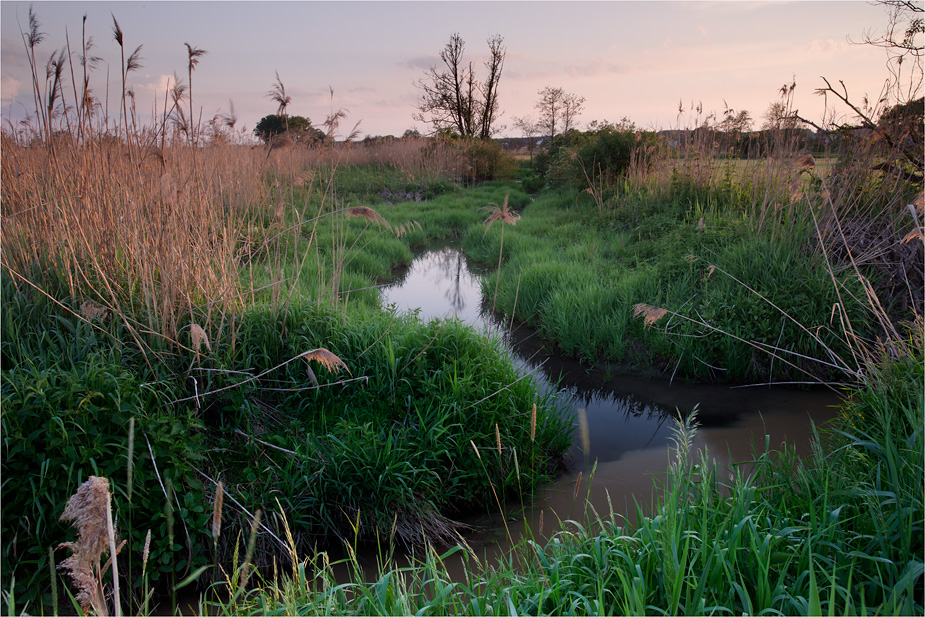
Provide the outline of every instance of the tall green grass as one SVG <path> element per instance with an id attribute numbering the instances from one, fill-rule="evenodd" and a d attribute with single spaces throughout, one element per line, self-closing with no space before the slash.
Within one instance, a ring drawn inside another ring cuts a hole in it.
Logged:
<path id="1" fill-rule="evenodd" d="M 809 227 L 787 239 L 752 233 L 743 214 L 685 204 L 680 198 L 651 210 L 628 198 L 625 207 L 602 216 L 587 196 L 546 192 L 523 209 L 521 220 L 507 231 L 499 281 L 485 277 L 482 293 L 493 298 L 496 308 L 533 326 L 564 353 L 592 362 L 652 363 L 668 373 L 695 379 L 716 378 L 737 381 L 825 381 L 837 377 L 840 369 L 826 364 L 830 355 L 850 357 L 849 344 L 840 333 L 847 319 L 861 336 L 873 332 L 861 282 L 845 271 L 832 277 L 823 256 L 806 251 L 811 239 Z M 473 225 L 462 243 L 469 256 L 486 263 L 497 263 L 500 252 L 500 233 Z M 679 315 L 651 329 L 634 316 L 633 306 L 640 303 L 655 304 Z M 775 359 L 754 345 L 782 352 L 783 359 Z M 833 305 L 842 321 L 832 318 Z"/>
<path id="2" fill-rule="evenodd" d="M 706 451 L 693 452 L 697 412 L 678 422 L 675 432 L 676 452 L 651 516 L 639 511 L 635 527 L 626 526 L 618 512 L 585 511 L 586 518 L 568 522 L 545 546 L 527 539 L 497 564 L 485 564 L 468 555 L 463 574 L 452 575 L 447 563 L 461 557 L 459 548 L 443 553 L 432 548 L 409 567 L 398 567 L 382 553 L 382 575 L 368 582 L 354 554 L 333 565 L 325 552 L 294 559 L 292 571 L 265 578 L 249 589 L 216 587 L 215 594 L 235 593 L 234 602 L 207 601 L 200 607 L 222 613 L 311 614 L 323 611 L 344 614 L 847 614 L 922 614 L 925 567 L 921 558 L 925 512 L 921 479 L 925 454 L 922 344 L 918 334 L 898 360 L 885 361 L 866 385 L 855 387 L 842 417 L 815 435 L 813 455 L 800 460 L 789 447 L 775 453 L 766 442 L 749 463 L 731 470 L 717 468 Z M 333 571 L 341 565 L 355 572 L 349 583 L 337 583 Z M 861 417 L 866 428 L 855 427 Z"/>
<path id="3" fill-rule="evenodd" d="M 50 272 L 33 281 L 3 272 L 2 386 L 4 467 L 3 502 L 21 510 L 20 518 L 4 516 L 4 561 L 16 565 L 4 571 L 3 587 L 28 611 L 50 605 L 52 587 L 64 598 L 66 587 L 50 579 L 49 551 L 69 536 L 57 517 L 72 492 L 89 473 L 111 478 L 129 557 L 122 588 L 136 591 L 127 606 L 139 611 L 147 594 L 140 587 L 141 550 L 148 531 L 153 531 L 145 581 L 163 594 L 192 574 L 205 581 L 221 576 L 215 567 L 233 560 L 235 533 L 248 536 L 256 511 L 271 512 L 278 503 L 293 514 L 291 533 L 299 549 L 352 537 L 361 543 L 388 536 L 407 546 L 457 539 L 455 521 L 462 513 L 489 508 L 500 498 L 527 493 L 553 473 L 570 441 L 567 423 L 554 398 L 542 396 L 530 378 L 519 376 L 502 346 L 451 320 L 423 324 L 410 316 L 380 311 L 374 286 L 393 266 L 410 258 L 407 240 L 365 218 L 345 218 L 345 211 L 324 213 L 314 233 L 313 246 L 326 246 L 300 266 L 318 276 L 303 287 L 277 274 L 278 288 L 250 294 L 247 308 L 215 311 L 207 305 L 192 305 L 177 318 L 175 342 L 144 331 L 145 345 L 135 344 L 135 314 L 111 311 L 92 317 Z M 481 217 L 485 199 L 498 199 L 505 186 L 485 187 L 465 200 L 449 201 L 413 229 L 440 236 L 454 232 L 445 216 L 460 216 L 466 225 Z M 268 516 L 261 522 L 251 563 L 266 566 L 285 557 L 280 517 Z M 207 531 L 214 484 L 220 480 L 226 494 L 225 535 L 216 543 Z M 283 273 L 296 271 L 292 261 L 267 250 L 247 262 L 255 270 L 281 264 Z M 321 348 L 338 357 L 346 369 L 334 374 L 302 354 Z M 282 225 L 258 220 L 266 238 Z M 291 231 L 278 237 L 291 242 Z"/>

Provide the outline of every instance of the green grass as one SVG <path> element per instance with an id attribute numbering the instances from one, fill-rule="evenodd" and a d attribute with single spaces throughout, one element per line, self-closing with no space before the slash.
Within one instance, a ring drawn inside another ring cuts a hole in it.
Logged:
<path id="1" fill-rule="evenodd" d="M 348 170 L 344 192 L 281 188 L 283 208 L 254 209 L 238 243 L 244 304 L 229 312 L 193 304 L 177 317 L 178 344 L 145 331 L 145 302 L 137 301 L 128 319 L 79 321 L 79 304 L 51 265 L 36 268 L 47 296 L 3 272 L 2 391 L 4 550 L 3 594 L 9 612 L 46 612 L 53 600 L 48 549 L 71 536 L 57 518 L 74 489 L 91 473 L 110 477 L 123 536 L 132 609 L 146 613 L 140 575 L 144 535 L 152 529 L 152 551 L 144 582 L 167 593 L 184 578 L 212 581 L 226 600 L 217 612 L 473 613 L 602 612 L 921 612 L 921 561 L 910 557 L 922 543 L 921 361 L 885 363 L 855 395 L 845 423 L 823 452 L 803 463 L 789 453 L 760 455 L 752 476 L 721 483 L 703 459 L 695 472 L 678 462 L 658 511 L 633 530 L 619 526 L 617 513 L 591 513 L 583 527 L 568 526 L 546 547 L 527 542 L 500 564 L 479 564 L 472 557 L 466 581 L 451 581 L 444 563 L 461 555 L 439 554 L 429 546 L 452 535 L 454 518 L 469 510 L 497 510 L 505 498 L 527 494 L 553 472 L 570 439 L 561 409 L 515 372 L 500 344 L 447 319 L 426 323 L 380 309 L 374 287 L 429 240 L 459 237 L 470 256 L 501 271 L 484 276 L 484 291 L 500 309 L 534 325 L 564 351 L 585 359 L 648 363 L 698 379 L 721 371 L 734 379 L 788 379 L 795 373 L 743 341 L 776 346 L 814 357 L 850 357 L 829 321 L 836 298 L 824 263 L 810 252 L 798 221 L 791 238 L 755 232 L 746 213 L 719 199 L 680 196 L 655 208 L 642 197 L 602 212 L 586 194 L 544 192 L 532 200 L 514 184 L 492 183 L 465 190 L 442 190 L 429 202 L 385 203 L 371 173 Z M 385 562 L 396 544 L 427 546 L 424 560 L 409 569 L 389 570 L 375 583 L 336 583 L 318 544 L 348 545 L 378 542 Z M 220 479 L 227 493 L 222 539 L 214 546 L 209 530 L 214 482 Z M 505 202 L 523 215 L 517 224 L 485 226 L 486 208 Z M 639 302 L 662 306 L 672 313 L 648 329 L 632 311 Z M 337 374 L 299 355 L 325 347 L 347 366 Z M 242 553 L 259 585 L 245 589 L 221 573 L 244 568 Z M 359 203 L 372 203 L 388 225 L 344 214 Z M 844 365 L 824 367 L 796 359 L 816 377 L 846 374 Z M 246 549 L 253 513 L 264 512 L 255 552 Z M 194 322 L 205 330 L 210 346 L 195 351 L 191 333 Z M 863 297 L 849 277 L 838 276 L 842 298 Z M 842 307 L 861 330 L 867 314 L 851 303 Z M 536 434 L 531 429 L 533 404 L 538 404 Z M 792 321 L 769 303 L 795 311 Z M 68 597 L 59 576 L 57 598 Z"/>
<path id="2" fill-rule="evenodd" d="M 506 229 L 502 255 L 499 230 L 472 225 L 462 243 L 469 256 L 492 265 L 503 255 L 499 281 L 487 276 L 483 281 L 483 293 L 494 298 L 496 309 L 532 325 L 563 352 L 589 362 L 648 363 L 671 373 L 694 379 L 722 378 L 737 381 L 809 381 L 834 379 L 841 370 L 809 359 L 851 355 L 839 322 L 830 323 L 834 304 L 862 337 L 872 330 L 859 280 L 843 272 L 836 276 L 841 297 L 837 294 L 823 257 L 812 249 L 807 227 L 794 224 L 789 238 L 751 231 L 745 213 L 687 202 L 681 194 L 656 209 L 627 197 L 615 210 L 599 214 L 588 195 L 548 191 L 524 208 L 520 221 Z M 647 329 L 632 308 L 642 303 L 661 307 L 678 314 Z M 788 350 L 776 360 L 755 346 Z M 649 352 L 640 360 L 638 353 L 641 344 Z M 632 348 L 634 361 L 626 353 Z"/>
<path id="3" fill-rule="evenodd" d="M 568 522 L 545 546 L 527 539 L 497 564 L 484 564 L 465 556 L 466 576 L 452 577 L 446 563 L 460 557 L 458 548 L 442 554 L 432 548 L 409 567 L 396 567 L 382 554 L 383 575 L 367 583 L 354 556 L 338 564 L 354 570 L 353 582 L 337 583 L 325 553 L 295 559 L 292 572 L 262 579 L 250 589 L 216 587 L 215 591 L 236 596 L 232 603 L 207 602 L 200 607 L 224 614 L 473 614 L 922 614 L 925 567 L 921 558 L 925 517 L 921 482 L 925 453 L 922 346 L 919 338 L 898 361 L 885 361 L 865 385 L 856 387 L 842 418 L 815 437 L 813 455 L 801 460 L 791 451 L 758 450 L 747 474 L 741 467 L 731 475 L 714 467 L 707 452 L 693 452 L 694 416 L 677 423 L 676 456 L 651 516 L 639 512 L 636 527 L 626 527 L 617 512 L 586 512 L 586 522 Z M 864 430 L 852 428 L 860 417 L 864 419 Z"/>
<path id="4" fill-rule="evenodd" d="M 298 206 L 292 206 L 281 223 L 254 217 L 256 247 L 242 273 L 246 286 L 267 287 L 247 297 L 247 306 L 231 313 L 193 305 L 178 320 L 179 346 L 137 328 L 146 321 L 143 308 L 123 319 L 79 320 L 80 302 L 68 296 L 52 268 L 45 273 L 45 294 L 3 272 L 2 391 L 4 546 L 3 590 L 29 612 L 43 612 L 51 603 L 49 550 L 73 535 L 58 519 L 69 497 L 90 473 L 111 479 L 121 532 L 128 541 L 127 587 L 138 589 L 144 538 L 152 530 L 152 549 L 146 580 L 161 593 L 215 559 L 226 565 L 233 559 L 236 532 L 247 536 L 253 513 L 274 511 L 278 504 L 293 515 L 291 532 L 299 548 L 350 537 L 365 543 L 388 535 L 409 546 L 455 537 L 453 520 L 466 512 L 492 509 L 498 500 L 530 492 L 553 473 L 570 442 L 569 426 L 556 400 L 542 396 L 530 378 L 522 379 L 498 340 L 489 340 L 453 320 L 427 323 L 379 309 L 375 285 L 411 257 L 409 244 L 453 235 L 486 216 L 481 208 L 503 200 L 508 187 L 490 184 L 468 192 L 464 199 L 445 194 L 433 203 L 380 206 L 393 228 L 415 217 L 417 240 L 329 208 L 318 195 L 306 195 L 299 212 L 322 212 L 317 225 L 292 227 Z M 254 560 L 264 566 L 285 555 L 279 518 L 265 518 Z M 226 496 L 225 533 L 214 554 L 209 528 L 215 481 L 222 480 Z M 319 348 L 328 349 L 346 364 L 338 375 L 298 355 Z M 202 327 L 210 344 L 197 350 L 191 324 Z M 59 575 L 55 589 L 63 599 L 67 588 Z M 203 582 L 221 575 L 211 568 L 201 574 Z M 140 611 L 140 590 L 130 605 Z M 67 557 L 65 550 L 53 554 L 56 563 Z"/>

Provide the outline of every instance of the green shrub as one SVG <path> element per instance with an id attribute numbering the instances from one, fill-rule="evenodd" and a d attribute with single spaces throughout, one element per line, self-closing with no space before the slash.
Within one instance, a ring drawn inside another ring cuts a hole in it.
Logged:
<path id="1" fill-rule="evenodd" d="M 200 461 L 204 451 L 200 421 L 186 407 L 167 404 L 177 394 L 169 384 L 144 383 L 124 365 L 124 358 L 108 343 L 107 337 L 87 324 L 64 316 L 64 311 L 25 289 L 14 296 L 15 288 L 4 275 L 3 369 L 0 390 L 0 429 L 2 433 L 2 530 L 3 590 L 14 590 L 17 605 L 35 613 L 51 605 L 48 550 L 75 538 L 75 530 L 58 520 L 69 498 L 90 475 L 109 477 L 114 491 L 114 508 L 121 536 L 128 541 L 120 574 L 133 584 L 140 575 L 144 539 L 149 529 L 152 535 L 147 573 L 153 585 L 169 575 L 180 576 L 206 561 L 204 529 L 209 515 L 201 482 L 189 465 Z M 172 483 L 177 499 L 174 530 L 167 530 L 166 499 L 161 481 Z M 58 564 L 69 555 L 65 550 L 54 551 Z M 66 598 L 61 578 L 58 597 Z M 129 453 L 129 441 L 134 438 L 134 450 Z M 117 329 L 102 323 L 110 334 Z M 134 436 L 129 427 L 134 418 Z"/>
<path id="2" fill-rule="evenodd" d="M 655 146 L 657 138 L 654 132 L 638 132 L 632 124 L 623 123 L 616 125 L 606 122 L 593 124 L 587 132 L 570 131 L 553 139 L 547 150 L 536 157 L 536 168 L 549 187 L 569 187 L 575 189 L 613 187 L 624 175 L 635 156 L 644 154 L 651 147 Z"/>
<path id="3" fill-rule="evenodd" d="M 479 140 L 473 139 L 467 141 L 464 153 L 468 167 L 467 175 L 470 182 L 475 182 L 516 177 L 517 172 L 517 163 L 513 157 L 505 151 L 499 142 L 492 140 Z"/>

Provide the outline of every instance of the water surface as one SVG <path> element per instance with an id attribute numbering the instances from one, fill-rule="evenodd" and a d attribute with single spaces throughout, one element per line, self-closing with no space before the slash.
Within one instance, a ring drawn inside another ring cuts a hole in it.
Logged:
<path id="1" fill-rule="evenodd" d="M 395 282 L 382 290 L 383 305 L 392 305 L 400 311 L 416 311 L 422 320 L 451 316 L 502 337 L 520 370 L 533 372 L 544 391 L 555 390 L 566 400 L 575 426 L 575 442 L 567 456 L 568 471 L 536 495 L 529 503 L 506 504 L 503 515 L 497 512 L 466 520 L 474 529 L 466 538 L 479 554 L 496 555 L 518 541 L 526 526 L 537 536 L 542 515 L 544 535 L 555 528 L 555 519 L 581 519 L 588 500 L 602 516 L 611 510 L 632 523 L 633 502 L 650 503 L 659 477 L 668 469 L 673 424 L 679 412 L 686 415 L 697 406 L 701 427 L 696 434 L 694 450 L 706 449 L 719 466 L 749 461 L 756 446 L 778 449 L 785 441 L 802 453 L 806 453 L 813 424 L 820 425 L 836 416 L 837 395 L 828 390 L 805 391 L 764 387 L 733 388 L 714 384 L 690 385 L 662 378 L 610 373 L 549 352 L 533 330 L 494 314 L 489 299 L 482 299 L 480 277 L 487 277 L 490 283 L 495 271 L 474 264 L 459 250 L 452 245 L 433 248 L 418 255 L 407 269 L 400 270 Z M 583 444 L 579 422 L 586 417 L 588 442 Z M 587 481 L 596 462 L 593 483 Z"/>

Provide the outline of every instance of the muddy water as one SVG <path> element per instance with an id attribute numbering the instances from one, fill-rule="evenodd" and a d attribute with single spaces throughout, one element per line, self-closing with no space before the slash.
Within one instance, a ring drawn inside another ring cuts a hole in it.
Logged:
<path id="1" fill-rule="evenodd" d="M 533 331 L 492 316 L 490 303 L 482 299 L 479 275 L 491 276 L 494 271 L 477 268 L 455 246 L 442 246 L 423 253 L 382 292 L 383 305 L 394 305 L 398 310 L 417 310 L 421 319 L 454 316 L 469 324 L 502 335 L 520 369 L 534 373 L 543 388 L 555 390 L 568 401 L 576 428 L 567 472 L 539 492 L 530 503 L 505 504 L 505 512 L 465 520 L 472 528 L 466 539 L 479 556 L 498 556 L 527 533 L 546 535 L 557 527 L 555 519 L 584 521 L 585 503 L 590 503 L 598 514 L 632 522 L 633 503 L 650 504 L 658 483 L 669 465 L 673 418 L 697 407 L 701 427 L 696 434 L 694 450 L 705 449 L 721 468 L 733 462 L 743 463 L 751 459 L 753 446 L 777 448 L 785 441 L 805 454 L 813 424 L 819 426 L 836 416 L 837 396 L 829 390 L 803 391 L 763 387 L 732 388 L 719 385 L 689 385 L 661 378 L 615 374 L 549 353 Z M 593 482 L 588 481 L 595 464 Z M 584 421 L 588 430 L 580 430 Z"/>

